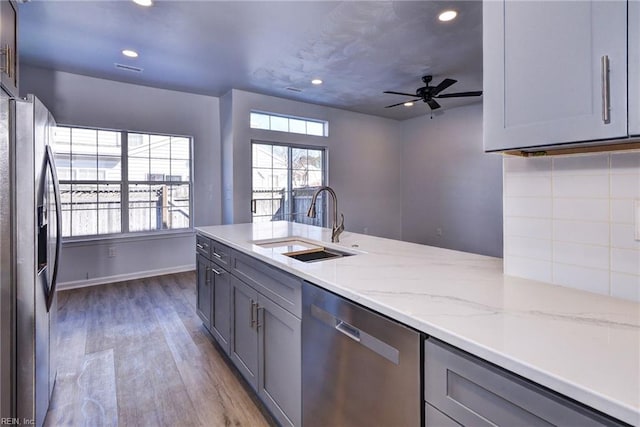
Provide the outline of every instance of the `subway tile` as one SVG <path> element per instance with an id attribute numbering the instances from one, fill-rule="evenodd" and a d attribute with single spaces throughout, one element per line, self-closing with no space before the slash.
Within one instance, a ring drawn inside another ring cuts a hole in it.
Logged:
<path id="1" fill-rule="evenodd" d="M 560 156 L 553 159 L 553 172 L 554 176 L 563 175 L 598 175 L 604 173 L 608 173 L 609 167 L 609 158 L 608 154 L 599 154 L 595 155 Z"/>
<path id="2" fill-rule="evenodd" d="M 537 260 L 533 259 L 514 256 L 505 257 L 504 270 L 504 274 L 518 277 L 550 283 L 552 282 L 552 263 L 548 261 Z"/>
<path id="3" fill-rule="evenodd" d="M 559 285 L 583 290 L 601 294 L 608 295 L 610 286 L 610 275 L 608 269 L 598 269 L 581 266 L 569 265 L 558 263 L 554 263 L 553 268 L 553 283 Z"/>
<path id="4" fill-rule="evenodd" d="M 557 241 L 553 241 L 553 262 L 594 268 L 599 269 L 609 269 L 609 247 L 595 246 L 583 244 Z"/>
<path id="5" fill-rule="evenodd" d="M 608 174 L 590 175 L 562 175 L 553 177 L 553 198 L 609 198 L 609 175 Z"/>
<path id="6" fill-rule="evenodd" d="M 635 208 L 634 203 L 634 199 L 613 199 L 610 201 L 611 209 L 611 223 L 621 223 L 634 224 L 634 212 Z"/>
<path id="7" fill-rule="evenodd" d="M 505 256 L 515 256 L 550 261 L 552 260 L 552 240 L 515 236 L 511 236 L 507 239 L 505 239 Z"/>
<path id="8" fill-rule="evenodd" d="M 640 276 L 622 273 L 612 272 L 610 280 L 611 288 L 611 295 L 615 297 L 622 298 L 628 300 L 640 302 Z"/>
<path id="9" fill-rule="evenodd" d="M 549 197 L 544 198 L 522 197 L 504 197 L 503 216 L 513 216 L 539 218 L 545 218 L 550 219 L 552 216 L 552 199 Z"/>
<path id="10" fill-rule="evenodd" d="M 504 195 L 508 197 L 551 197 L 551 192 L 552 188 L 551 183 L 551 177 L 533 175 L 529 176 L 521 175 L 507 175 L 504 180 Z"/>
<path id="11" fill-rule="evenodd" d="M 604 222 L 590 222 L 580 221 L 558 220 L 553 220 L 553 241 L 571 242 L 591 245 L 608 246 L 610 241 L 610 228 L 608 223 Z"/>
<path id="12" fill-rule="evenodd" d="M 623 174 L 621 175 L 611 174 L 611 198 L 640 198 L 640 174 Z"/>
<path id="13" fill-rule="evenodd" d="M 614 248 L 640 250 L 640 241 L 635 240 L 635 228 L 633 224 L 617 224 L 613 223 L 615 224 L 611 224 L 611 247 Z"/>
<path id="14" fill-rule="evenodd" d="M 548 219 L 526 218 L 516 217 L 508 217 L 504 219 L 504 232 L 505 236 L 512 236 L 531 237 L 543 239 L 551 239 L 552 235 L 552 221 Z"/>
<path id="15" fill-rule="evenodd" d="M 569 199 L 557 198 L 553 200 L 553 215 L 554 219 L 580 220 L 589 221 L 609 221 L 610 213 L 609 200 L 605 199 Z"/>
<path id="16" fill-rule="evenodd" d="M 640 275 L 640 251 L 628 249 L 611 248 L 611 271 L 636 275 Z"/>
<path id="17" fill-rule="evenodd" d="M 505 175 L 515 174 L 538 175 L 550 175 L 552 170 L 552 158 L 531 158 L 509 157 L 505 157 L 503 160 L 503 170 Z"/>
<path id="18" fill-rule="evenodd" d="M 626 152 L 622 153 L 611 153 L 611 174 L 617 174 L 640 173 L 640 152 Z"/>

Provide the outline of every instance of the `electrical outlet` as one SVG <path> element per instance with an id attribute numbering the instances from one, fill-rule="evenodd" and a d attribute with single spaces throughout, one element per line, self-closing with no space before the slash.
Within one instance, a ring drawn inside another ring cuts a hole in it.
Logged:
<path id="1" fill-rule="evenodd" d="M 111 258 L 115 257 L 116 253 L 115 248 L 113 247 L 109 247 L 108 250 L 108 257 Z"/>
<path id="2" fill-rule="evenodd" d="M 437 236 L 442 236 L 443 234 L 443 232 L 441 228 L 437 228 L 436 231 Z"/>
<path id="3" fill-rule="evenodd" d="M 364 227 L 363 232 L 363 234 L 367 235 L 368 233 L 368 227 Z"/>
<path id="4" fill-rule="evenodd" d="M 635 202 L 635 239 L 636 241 L 640 241 L 640 199 L 636 199 Z"/>

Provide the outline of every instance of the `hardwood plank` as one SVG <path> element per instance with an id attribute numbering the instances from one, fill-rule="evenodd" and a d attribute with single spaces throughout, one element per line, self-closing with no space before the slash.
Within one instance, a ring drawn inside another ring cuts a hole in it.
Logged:
<path id="1" fill-rule="evenodd" d="M 239 379 L 219 353 L 195 312 L 195 273 L 183 273 L 61 292 L 59 300 L 59 346 L 63 352 L 54 395 L 46 422 L 46 426 L 113 426 L 268 426 L 273 420 L 264 416 Z"/>

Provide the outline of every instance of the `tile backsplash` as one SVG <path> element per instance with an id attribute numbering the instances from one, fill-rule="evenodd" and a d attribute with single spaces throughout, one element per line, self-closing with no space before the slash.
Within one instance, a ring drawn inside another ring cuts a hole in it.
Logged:
<path id="1" fill-rule="evenodd" d="M 504 175 L 504 274 L 528 278 L 640 302 L 640 241 L 635 240 L 636 205 L 640 199 L 640 151 L 534 158 L 505 157 L 503 163 Z"/>

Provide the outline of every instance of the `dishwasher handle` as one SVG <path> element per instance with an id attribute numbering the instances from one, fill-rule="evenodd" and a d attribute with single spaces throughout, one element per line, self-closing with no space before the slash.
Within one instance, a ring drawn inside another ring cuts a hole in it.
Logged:
<path id="1" fill-rule="evenodd" d="M 310 311 L 311 316 L 327 326 L 336 330 L 382 357 L 395 364 L 398 365 L 400 360 L 400 352 L 398 349 L 365 331 L 355 327 L 337 317 L 314 304 L 311 304 Z"/>
<path id="2" fill-rule="evenodd" d="M 360 342 L 360 330 L 345 322 L 335 317 L 335 324 L 336 322 L 335 329 L 343 334 L 357 342 Z"/>

